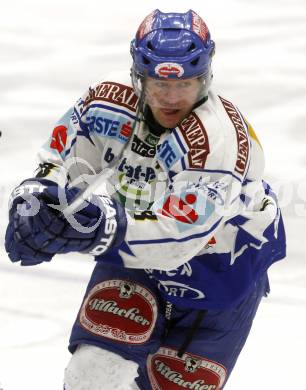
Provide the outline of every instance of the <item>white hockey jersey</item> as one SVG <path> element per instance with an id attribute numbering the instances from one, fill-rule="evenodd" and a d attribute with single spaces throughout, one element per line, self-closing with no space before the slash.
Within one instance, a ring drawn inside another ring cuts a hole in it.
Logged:
<path id="1" fill-rule="evenodd" d="M 281 217 L 275 196 L 267 184 L 262 181 L 264 166 L 264 155 L 260 144 L 251 126 L 237 108 L 230 101 L 210 91 L 207 101 L 195 109 L 175 128 L 163 133 L 160 137 L 152 132 L 145 121 L 138 119 L 138 99 L 129 81 L 116 77 L 99 83 L 91 87 L 84 95 L 57 123 L 51 137 L 41 150 L 39 175 L 58 182 L 64 171 L 71 186 L 83 188 L 99 178 L 100 186 L 94 191 L 98 194 L 107 193 L 121 202 L 125 207 L 128 223 L 124 244 L 98 259 L 127 267 L 144 269 L 171 301 L 183 304 L 192 300 L 194 307 L 225 307 L 235 302 L 243 296 L 254 281 L 275 261 L 285 256 L 285 239 Z"/>

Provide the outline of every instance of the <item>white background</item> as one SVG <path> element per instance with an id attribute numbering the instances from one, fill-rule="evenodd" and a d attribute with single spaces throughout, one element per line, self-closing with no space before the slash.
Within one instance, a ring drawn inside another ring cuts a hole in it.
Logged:
<path id="1" fill-rule="evenodd" d="M 71 106 L 90 84 L 100 79 L 111 70 L 130 69 L 129 43 L 144 16 L 157 7 L 164 11 L 185 11 L 191 7 L 207 21 L 217 48 L 214 60 L 214 87 L 225 97 L 234 101 L 255 128 L 266 152 L 266 177 L 279 194 L 285 217 L 288 242 L 288 255 L 286 260 L 274 265 L 270 271 L 272 291 L 269 298 L 263 301 L 250 336 L 227 386 L 227 390 L 305 389 L 306 345 L 306 279 L 304 246 L 306 227 L 306 128 L 306 0 L 267 0 L 143 1 L 115 1 L 21 0 L 0 0 L 0 129 L 3 133 L 0 145 L 0 382 L 4 390 L 53 390 L 62 388 L 63 370 L 69 358 L 66 348 L 70 331 L 94 263 L 89 257 L 80 255 L 58 256 L 52 263 L 26 269 L 10 263 L 3 249 L 4 232 L 7 221 L 7 199 L 12 187 L 32 175 L 37 150 L 48 136 L 58 118 Z"/>

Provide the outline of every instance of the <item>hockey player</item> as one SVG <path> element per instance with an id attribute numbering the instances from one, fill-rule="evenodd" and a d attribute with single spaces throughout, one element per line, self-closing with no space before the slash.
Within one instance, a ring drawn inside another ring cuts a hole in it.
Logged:
<path id="1" fill-rule="evenodd" d="M 271 264 L 285 257 L 285 236 L 282 219 L 275 194 L 263 180 L 264 158 L 261 146 L 250 124 L 233 103 L 209 89 L 212 78 L 211 62 L 216 48 L 207 26 L 197 13 L 191 10 L 185 13 L 164 13 L 154 10 L 141 24 L 131 45 L 132 64 L 131 75 L 119 75 L 108 78 L 91 87 L 59 121 L 40 154 L 41 164 L 34 179 L 26 180 L 12 193 L 8 227 L 6 235 L 6 249 L 11 260 L 28 266 L 51 260 L 56 253 L 83 252 L 95 256 L 96 264 L 71 334 L 69 349 L 73 354 L 65 373 L 65 390 L 130 389 L 134 380 L 140 389 L 181 389 L 216 390 L 224 387 L 247 338 L 260 301 L 269 291 L 267 270 Z"/>

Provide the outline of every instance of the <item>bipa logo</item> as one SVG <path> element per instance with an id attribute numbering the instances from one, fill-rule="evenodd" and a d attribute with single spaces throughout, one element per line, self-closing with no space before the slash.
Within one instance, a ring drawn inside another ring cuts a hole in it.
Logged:
<path id="1" fill-rule="evenodd" d="M 57 150 L 60 154 L 63 151 L 66 145 L 67 139 L 67 127 L 66 127 L 62 125 L 55 127 L 52 134 L 52 139 L 50 144 L 50 148 Z"/>
<path id="2" fill-rule="evenodd" d="M 162 209 L 158 210 L 159 213 L 165 216 L 176 219 L 178 221 L 189 224 L 193 224 L 198 220 L 199 216 L 193 207 L 189 206 L 197 202 L 197 197 L 194 193 L 189 193 L 185 195 L 184 200 L 174 195 L 170 195 L 167 199 L 162 208 Z"/>
<path id="3" fill-rule="evenodd" d="M 158 64 L 155 68 L 155 72 L 159 77 L 163 77 L 166 78 L 173 75 L 179 78 L 184 74 L 184 69 L 180 64 L 176 63 L 160 63 L 162 64 Z"/>

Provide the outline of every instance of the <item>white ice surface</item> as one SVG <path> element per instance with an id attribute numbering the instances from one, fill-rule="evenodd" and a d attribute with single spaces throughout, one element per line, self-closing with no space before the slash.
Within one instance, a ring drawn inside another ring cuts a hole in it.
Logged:
<path id="1" fill-rule="evenodd" d="M 35 164 L 35 154 L 56 121 L 90 84 L 98 80 L 110 70 L 130 68 L 129 42 L 142 18 L 153 9 L 183 11 L 192 7 L 205 18 L 218 48 L 214 60 L 214 85 L 222 95 L 234 101 L 253 125 L 263 145 L 266 155 L 266 177 L 278 191 L 284 211 L 288 241 L 288 258 L 270 268 L 271 290 L 270 298 L 263 301 L 250 336 L 227 386 L 226 390 L 271 390 L 305 389 L 306 349 L 306 275 L 304 247 L 306 227 L 306 127 L 306 0 L 198 0 L 112 1 L 26 0 L 0 0 L 0 129 L 3 133 L 0 145 L 0 381 L 4 390 L 53 390 L 62 388 L 63 369 L 70 358 L 66 348 L 71 326 L 77 313 L 94 262 L 88 256 L 58 256 L 52 263 L 26 269 L 10 263 L 3 249 L 8 195 L 13 186 L 31 175 Z"/>

